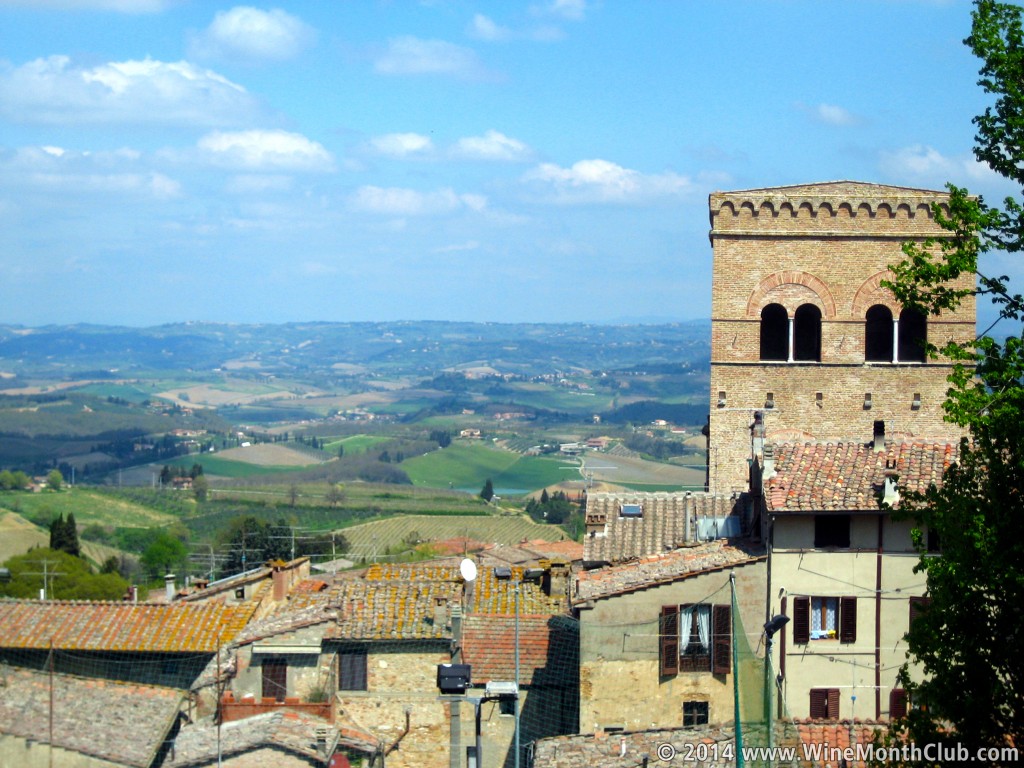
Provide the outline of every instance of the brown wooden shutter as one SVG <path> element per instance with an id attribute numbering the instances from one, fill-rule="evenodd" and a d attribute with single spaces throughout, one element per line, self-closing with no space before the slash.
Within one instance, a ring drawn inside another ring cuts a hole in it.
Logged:
<path id="1" fill-rule="evenodd" d="M 277 701 L 283 701 L 287 694 L 287 672 L 288 668 L 287 661 L 282 659 L 264 659 L 262 663 L 262 697 L 271 698 Z"/>
<path id="2" fill-rule="evenodd" d="M 811 689 L 809 693 L 809 717 L 813 719 L 823 719 L 827 717 L 828 697 L 828 689 Z"/>
<path id="3" fill-rule="evenodd" d="M 664 676 L 677 674 L 679 670 L 679 607 L 675 605 L 662 606 L 659 625 L 660 641 L 660 674 Z"/>
<path id="4" fill-rule="evenodd" d="M 830 719 L 838 719 L 839 715 L 840 691 L 836 688 L 827 689 L 827 703 L 828 711 L 826 717 Z"/>
<path id="5" fill-rule="evenodd" d="M 928 606 L 930 602 L 930 597 L 916 596 L 909 599 L 909 622 L 908 627 L 913 625 L 914 622 Z"/>
<path id="6" fill-rule="evenodd" d="M 903 689 L 895 688 L 890 693 L 890 700 L 889 707 L 891 720 L 901 719 L 907 717 L 907 692 Z"/>
<path id="7" fill-rule="evenodd" d="M 857 615 L 857 598 L 853 597 L 840 597 L 839 628 L 839 638 L 841 643 L 852 643 L 856 642 Z"/>
<path id="8" fill-rule="evenodd" d="M 794 598 L 793 609 L 793 637 L 794 643 L 801 644 L 805 644 L 809 642 L 810 636 L 810 598 L 805 596 L 799 596 Z"/>
<path id="9" fill-rule="evenodd" d="M 712 654 L 712 673 L 717 674 L 728 674 L 731 669 L 731 605 L 712 605 L 712 629 L 713 633 Z"/>

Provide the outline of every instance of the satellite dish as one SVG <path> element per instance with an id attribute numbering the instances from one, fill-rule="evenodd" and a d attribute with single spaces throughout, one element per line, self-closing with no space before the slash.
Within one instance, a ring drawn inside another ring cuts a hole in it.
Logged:
<path id="1" fill-rule="evenodd" d="M 471 558 L 466 558 L 461 561 L 459 569 L 462 577 L 466 582 L 471 582 L 475 580 L 477 576 L 477 568 L 475 563 Z"/>

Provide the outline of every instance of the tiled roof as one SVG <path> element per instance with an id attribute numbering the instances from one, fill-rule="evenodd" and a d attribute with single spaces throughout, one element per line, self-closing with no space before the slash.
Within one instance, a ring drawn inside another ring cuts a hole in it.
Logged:
<path id="1" fill-rule="evenodd" d="M 579 633 L 577 620 L 564 616 L 540 615 L 519 615 L 520 685 L 568 685 L 578 678 Z M 464 619 L 462 645 L 463 661 L 471 665 L 473 684 L 491 681 L 515 681 L 515 652 L 516 620 L 514 616 L 472 615 Z"/>
<path id="2" fill-rule="evenodd" d="M 294 711 L 279 710 L 275 712 L 221 724 L 219 739 L 222 756 L 227 758 L 266 747 L 272 747 L 325 763 L 325 755 L 332 753 L 336 746 L 348 747 L 363 752 L 371 752 L 376 746 L 376 741 L 364 734 L 350 729 L 338 728 L 321 719 Z M 172 753 L 164 764 L 165 768 L 183 768 L 187 766 L 206 765 L 216 762 L 218 754 L 218 729 L 209 720 L 200 723 L 183 726 L 176 739 Z M 323 739 L 322 751 L 318 750 L 317 743 L 318 736 Z"/>
<path id="3" fill-rule="evenodd" d="M 177 716 L 185 694 L 176 689 L 46 673 L 17 668 L 5 668 L 0 675 L 0 732 L 48 744 L 51 724 L 51 681 L 53 709 L 53 744 L 58 747 L 127 766 L 150 766 Z"/>
<path id="4" fill-rule="evenodd" d="M 690 760 L 702 753 L 697 748 L 707 751 L 708 760 L 698 759 L 697 764 L 735 765 L 735 760 L 725 758 L 735 747 L 735 731 L 732 725 L 711 725 L 667 729 L 573 735 L 544 738 L 535 742 L 534 764 L 554 768 L 617 768 L 642 765 L 645 761 L 655 766 L 670 746 L 676 762 L 685 762 L 684 757 L 690 755 Z M 800 748 L 801 744 L 844 748 L 859 743 L 869 743 L 877 732 L 886 728 L 888 724 L 874 721 L 803 721 L 805 722 L 780 721 L 776 722 L 774 744 L 779 747 L 796 747 L 794 766 L 837 765 L 841 762 L 830 754 L 828 759 L 813 761 Z M 853 760 L 847 764 L 852 768 L 863 768 L 864 761 Z"/>
<path id="5" fill-rule="evenodd" d="M 875 452 L 871 445 L 857 442 L 835 442 L 784 443 L 774 446 L 774 475 L 766 474 L 764 485 L 766 504 L 769 511 L 778 513 L 827 510 L 878 511 L 877 497 L 883 489 L 887 471 L 897 475 L 899 485 L 909 489 L 923 491 L 931 484 L 940 485 L 943 471 L 958 460 L 958 447 L 957 443 L 909 442 L 887 442 L 882 451 Z"/>
<path id="6" fill-rule="evenodd" d="M 587 532 L 584 542 L 584 562 L 616 563 L 671 550 L 686 542 L 686 522 L 689 515 L 691 524 L 690 539 L 696 536 L 695 521 L 698 517 L 725 517 L 732 513 L 738 502 L 737 497 L 716 495 L 702 492 L 681 493 L 593 493 L 588 495 L 586 516 Z M 619 515 L 623 505 L 641 505 L 642 517 L 626 517 Z"/>
<path id="7" fill-rule="evenodd" d="M 581 572 L 576 576 L 573 601 L 577 603 L 607 597 L 674 581 L 708 571 L 721 569 L 765 559 L 766 554 L 763 546 L 754 542 L 717 540 L 712 542 L 685 547 L 666 554 L 652 555 L 624 564 Z"/>
<path id="8" fill-rule="evenodd" d="M 57 649 L 87 651 L 154 652 L 215 652 L 219 644 L 228 643 L 239 633 L 252 616 L 254 604 L 227 606 L 219 604 L 136 604 L 104 602 L 1 600 L 0 605 L 0 648 L 46 649 L 51 646 Z"/>
<path id="9" fill-rule="evenodd" d="M 467 613 L 491 613 L 512 615 L 515 609 L 514 580 L 522 577 L 522 568 L 512 567 L 510 579 L 497 579 L 493 567 L 479 567 L 477 580 L 468 589 L 460 574 L 457 560 L 414 564 L 376 564 L 368 568 L 363 578 L 342 577 L 296 584 L 286 602 L 275 606 L 271 613 L 250 625 L 238 638 L 238 643 L 246 643 L 320 623 L 328 623 L 324 638 L 339 640 L 376 640 L 451 639 L 451 608 L 457 604 Z M 552 615 L 567 612 L 567 597 L 549 598 L 535 582 L 523 582 L 520 597 L 520 613 Z"/>
<path id="10" fill-rule="evenodd" d="M 571 562 L 583 559 L 584 544 L 566 539 L 558 541 L 534 540 L 521 542 L 514 545 L 504 545 L 498 544 L 488 546 L 477 553 L 477 559 L 482 563 L 488 565 L 523 565 L 536 564 L 543 560 L 557 559 Z"/>

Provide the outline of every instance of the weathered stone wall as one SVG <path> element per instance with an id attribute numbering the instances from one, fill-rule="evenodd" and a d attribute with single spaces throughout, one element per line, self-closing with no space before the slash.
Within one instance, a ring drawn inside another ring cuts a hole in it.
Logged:
<path id="1" fill-rule="evenodd" d="M 708 701 L 710 722 L 722 722 L 731 718 L 733 710 L 733 689 L 731 676 L 680 671 L 677 675 L 661 677 L 659 662 L 659 619 L 662 606 L 701 602 L 726 605 L 730 603 L 729 569 L 694 576 L 659 586 L 594 601 L 593 607 L 580 609 L 580 732 L 593 732 L 615 726 L 629 730 L 682 726 L 683 701 Z M 764 605 L 767 582 L 767 566 L 764 560 L 734 568 L 742 623 L 748 629 L 761 627 L 765 620 Z"/>

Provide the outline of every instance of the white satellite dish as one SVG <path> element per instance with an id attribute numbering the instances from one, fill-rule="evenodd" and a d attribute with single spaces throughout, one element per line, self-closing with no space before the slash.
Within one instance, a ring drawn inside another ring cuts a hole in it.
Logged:
<path id="1" fill-rule="evenodd" d="M 474 561 L 470 558 L 466 558 L 461 561 L 459 568 L 462 578 L 467 582 L 471 582 L 475 580 L 477 576 L 477 567 Z"/>

